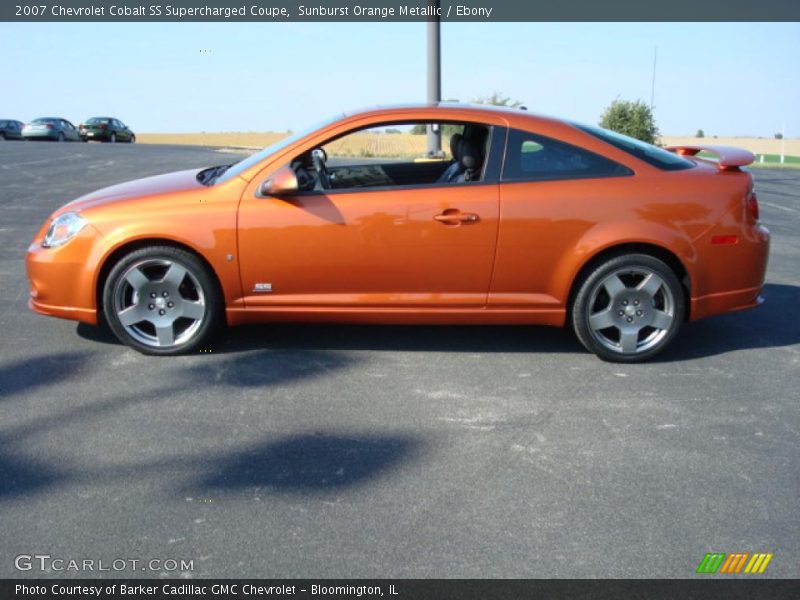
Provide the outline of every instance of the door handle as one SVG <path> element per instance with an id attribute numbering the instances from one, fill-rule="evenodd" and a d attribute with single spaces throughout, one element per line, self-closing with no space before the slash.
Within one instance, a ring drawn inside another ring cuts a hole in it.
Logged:
<path id="1" fill-rule="evenodd" d="M 456 226 L 462 224 L 472 224 L 476 223 L 480 220 L 479 215 L 472 213 L 463 213 L 458 209 L 447 209 L 441 213 L 434 216 L 434 220 L 445 225 Z"/>

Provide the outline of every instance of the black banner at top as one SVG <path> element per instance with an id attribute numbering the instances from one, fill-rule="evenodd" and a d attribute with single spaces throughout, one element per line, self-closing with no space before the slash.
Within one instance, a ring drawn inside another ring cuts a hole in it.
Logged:
<path id="1" fill-rule="evenodd" d="M 444 22 L 538 22 L 591 22 L 692 21 L 735 22 L 800 21 L 800 0 L 671 0 L 665 1 L 643 0 L 462 0 L 434 2 L 425 0 L 154 0 L 4 0 L 0 4 L 0 20 L 10 22 L 86 22 L 97 21 L 164 22 L 245 21 L 258 22 L 411 22 L 438 19 Z"/>

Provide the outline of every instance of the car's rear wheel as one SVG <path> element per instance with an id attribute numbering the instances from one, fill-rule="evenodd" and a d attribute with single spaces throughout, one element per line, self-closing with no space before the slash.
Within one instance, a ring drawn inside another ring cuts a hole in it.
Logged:
<path id="1" fill-rule="evenodd" d="M 109 138 L 109 142 L 112 143 L 116 143 L 117 140 L 116 135 L 116 134 L 112 132 Z"/>
<path id="2" fill-rule="evenodd" d="M 58 134 L 57 141 L 59 142 L 63 142 L 65 141 L 65 137 L 63 133 L 64 132 Z"/>
<path id="3" fill-rule="evenodd" d="M 188 251 L 168 246 L 151 246 L 134 251 L 125 256 L 112 268 L 105 282 L 103 296 L 104 314 L 109 327 L 122 342 L 145 354 L 170 355 L 192 352 L 208 341 L 222 321 L 223 301 L 219 286 L 214 276 L 199 258 Z"/>
<path id="4" fill-rule="evenodd" d="M 0 142 L 7 140 L 4 133 L 0 133 Z"/>
<path id="5" fill-rule="evenodd" d="M 685 298 L 680 282 L 671 268 L 661 260 L 646 254 L 629 254 L 612 258 L 596 266 L 580 284 L 572 308 L 572 323 L 577 336 L 584 346 L 603 360 L 618 362 L 639 362 L 649 359 L 666 348 L 676 335 L 684 319 L 685 311 Z"/>

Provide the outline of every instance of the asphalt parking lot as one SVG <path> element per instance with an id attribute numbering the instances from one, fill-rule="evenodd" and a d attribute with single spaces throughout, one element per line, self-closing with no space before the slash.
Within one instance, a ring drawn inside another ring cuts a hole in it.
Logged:
<path id="1" fill-rule="evenodd" d="M 800 408 L 798 401 L 800 358 L 800 170 L 756 170 L 762 218 L 774 235 L 764 305 L 752 311 L 722 316 L 686 326 L 675 344 L 656 362 L 635 366 L 607 365 L 584 351 L 569 331 L 540 328 L 269 326 L 232 330 L 219 339 L 212 354 L 163 359 L 141 356 L 95 329 L 29 313 L 23 257 L 29 241 L 53 208 L 104 185 L 150 174 L 231 162 L 231 154 L 191 147 L 24 143 L 0 143 L 0 454 L 0 577 L 80 576 L 319 577 L 691 577 L 706 552 L 773 552 L 766 577 L 800 577 Z M 193 559 L 193 569 L 105 572 L 16 571 L 13 558 L 23 553 L 67 559 Z"/>

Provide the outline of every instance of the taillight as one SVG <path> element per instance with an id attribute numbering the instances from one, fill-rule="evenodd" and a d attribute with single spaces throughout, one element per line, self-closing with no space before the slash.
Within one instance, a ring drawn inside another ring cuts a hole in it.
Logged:
<path id="1" fill-rule="evenodd" d="M 746 210 L 752 217 L 755 221 L 759 221 L 759 208 L 757 196 L 755 191 L 751 191 L 747 198 L 746 203 Z"/>
<path id="2" fill-rule="evenodd" d="M 49 131 L 50 130 L 54 128 L 54 125 L 50 124 L 47 124 L 46 127 Z"/>
<path id="3" fill-rule="evenodd" d="M 100 126 L 99 124 L 99 129 L 103 130 L 107 129 L 107 125 L 103 124 L 101 124 Z"/>

